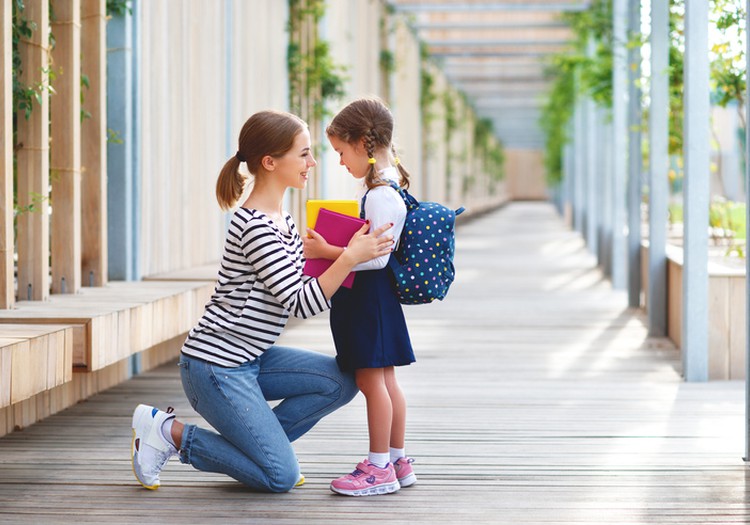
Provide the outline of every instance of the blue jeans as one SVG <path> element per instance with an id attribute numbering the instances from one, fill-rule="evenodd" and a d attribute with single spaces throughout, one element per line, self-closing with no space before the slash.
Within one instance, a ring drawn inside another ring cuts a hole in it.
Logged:
<path id="1" fill-rule="evenodd" d="M 183 388 L 192 406 L 217 432 L 186 423 L 182 436 L 180 460 L 202 471 L 223 473 L 256 490 L 284 493 L 294 487 L 300 476 L 299 465 L 291 443 L 309 430 L 323 417 L 349 402 L 358 392 L 353 376 L 340 372 L 334 358 L 315 352 L 277 346 L 273 346 L 258 358 L 235 368 L 220 367 L 182 354 L 179 363 Z M 267 401 L 284 400 L 272 409 Z"/>

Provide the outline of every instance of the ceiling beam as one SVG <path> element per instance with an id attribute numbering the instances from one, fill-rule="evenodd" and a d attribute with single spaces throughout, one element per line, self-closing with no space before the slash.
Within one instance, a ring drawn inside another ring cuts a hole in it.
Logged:
<path id="1" fill-rule="evenodd" d="M 551 39 L 547 40 L 533 39 L 526 40 L 512 39 L 484 39 L 474 40 L 452 39 L 437 39 L 435 40 L 425 39 L 425 43 L 429 46 L 444 47 L 472 47 L 505 46 L 509 47 L 522 46 L 564 46 L 571 43 L 571 39 L 566 38 L 562 39 Z"/>
<path id="2" fill-rule="evenodd" d="M 488 58 L 492 57 L 503 58 L 517 58 L 521 57 L 534 58 L 541 58 L 548 57 L 550 54 L 564 51 L 564 49 L 559 49 L 544 51 L 531 51 L 527 50 L 511 51 L 501 51 L 503 52 L 488 50 L 482 51 L 478 50 L 452 51 L 447 50 L 443 51 L 438 51 L 430 49 L 430 54 L 435 57 L 439 58 L 462 57 L 469 58 L 473 57 L 482 58 Z"/>
<path id="3" fill-rule="evenodd" d="M 499 30 L 503 29 L 518 30 L 560 29 L 568 29 L 569 27 L 566 23 L 555 21 L 547 22 L 532 22 L 524 23 L 502 22 L 415 22 L 410 25 L 417 30 L 481 30 L 486 29 Z"/>
<path id="4" fill-rule="evenodd" d="M 533 3 L 512 3 L 504 2 L 470 3 L 456 2 L 447 3 L 433 2 L 427 3 L 401 2 L 397 1 L 392 3 L 393 7 L 398 11 L 402 11 L 415 13 L 426 12 L 465 12 L 488 11 L 530 11 L 537 12 L 542 11 L 565 12 L 576 12 L 588 9 L 589 5 L 588 1 L 575 3 L 557 4 Z"/>

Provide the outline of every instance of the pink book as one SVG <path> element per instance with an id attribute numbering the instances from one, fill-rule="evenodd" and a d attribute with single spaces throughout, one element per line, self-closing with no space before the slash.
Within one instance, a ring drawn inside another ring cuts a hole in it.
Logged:
<path id="1" fill-rule="evenodd" d="M 351 238 L 361 227 L 366 222 L 362 219 L 332 211 L 325 208 L 320 208 L 314 229 L 318 233 L 331 245 L 343 247 L 347 246 Z M 307 259 L 303 271 L 304 274 L 314 277 L 320 276 L 324 271 L 330 267 L 333 261 L 326 259 Z M 348 288 L 352 288 L 355 272 L 351 272 L 345 279 L 342 285 Z"/>

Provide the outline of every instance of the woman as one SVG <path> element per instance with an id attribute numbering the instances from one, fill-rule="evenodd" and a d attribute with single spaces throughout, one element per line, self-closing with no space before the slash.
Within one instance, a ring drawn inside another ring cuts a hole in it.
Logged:
<path id="1" fill-rule="evenodd" d="M 303 481 L 291 442 L 303 435 L 320 419 L 351 400 L 358 393 L 352 375 L 340 372 L 334 358 L 322 354 L 274 345 L 290 315 L 304 319 L 330 308 L 329 300 L 355 265 L 392 252 L 393 235 L 382 235 L 392 225 L 385 225 L 367 234 L 368 224 L 355 234 L 344 253 L 318 278 L 303 277 L 303 246 L 292 217 L 281 209 L 286 188 L 305 188 L 310 169 L 316 165 L 311 151 L 310 134 L 304 121 L 286 112 L 264 111 L 251 116 L 240 131 L 238 152 L 222 168 L 215 191 L 221 208 L 232 208 L 242 195 L 247 179 L 237 170 L 243 161 L 255 180 L 249 196 L 234 213 L 227 235 L 216 289 L 197 325 L 191 330 L 183 346 L 179 364 L 183 386 L 191 405 L 217 432 L 180 422 L 171 414 L 146 405 L 138 405 L 133 416 L 132 466 L 136 477 L 145 488 L 157 489 L 160 472 L 172 455 L 202 471 L 224 473 L 254 489 L 271 492 L 286 492 Z M 272 410 L 266 401 L 283 400 Z"/>

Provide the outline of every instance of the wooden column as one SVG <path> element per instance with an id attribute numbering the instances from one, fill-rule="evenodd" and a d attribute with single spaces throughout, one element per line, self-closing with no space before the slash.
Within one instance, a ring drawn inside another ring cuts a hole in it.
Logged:
<path id="1" fill-rule="evenodd" d="M 81 159 L 82 168 L 81 189 L 82 219 L 83 223 L 82 236 L 81 269 L 83 286 L 104 286 L 108 279 L 107 238 L 107 155 L 106 68 L 106 0 L 81 0 L 81 71 L 88 79 L 88 89 L 84 88 L 82 107 L 87 116 L 81 123 L 81 138 L 82 142 Z"/>
<path id="2" fill-rule="evenodd" d="M 19 46 L 22 64 L 21 84 L 38 88 L 39 103 L 34 101 L 29 120 L 21 111 L 17 116 L 18 129 L 17 172 L 18 187 L 17 194 L 18 204 L 24 211 L 17 216 L 18 248 L 18 299 L 44 300 L 49 297 L 49 215 L 48 207 L 49 183 L 49 96 L 47 92 L 49 59 L 49 0 L 29 0 L 22 15 L 37 26 L 30 40 L 21 39 Z"/>
<path id="3" fill-rule="evenodd" d="M 51 140 L 50 173 L 52 189 L 51 241 L 52 263 L 52 293 L 78 293 L 81 285 L 81 85 L 80 0 L 58 0 L 51 3 L 55 19 L 51 23 L 56 45 L 52 52 L 54 69 L 57 76 L 54 82 L 55 93 L 50 102 L 51 116 Z"/>
<path id="4" fill-rule="evenodd" d="M 13 219 L 14 215 L 13 202 L 13 155 L 12 132 L 12 55 L 11 32 L 12 17 L 11 0 L 2 0 L 0 7 L 0 47 L 2 51 L 0 55 L 0 125 L 0 161 L 2 165 L 0 169 L 0 309 L 7 309 L 12 307 L 14 303 L 14 244 Z"/>

